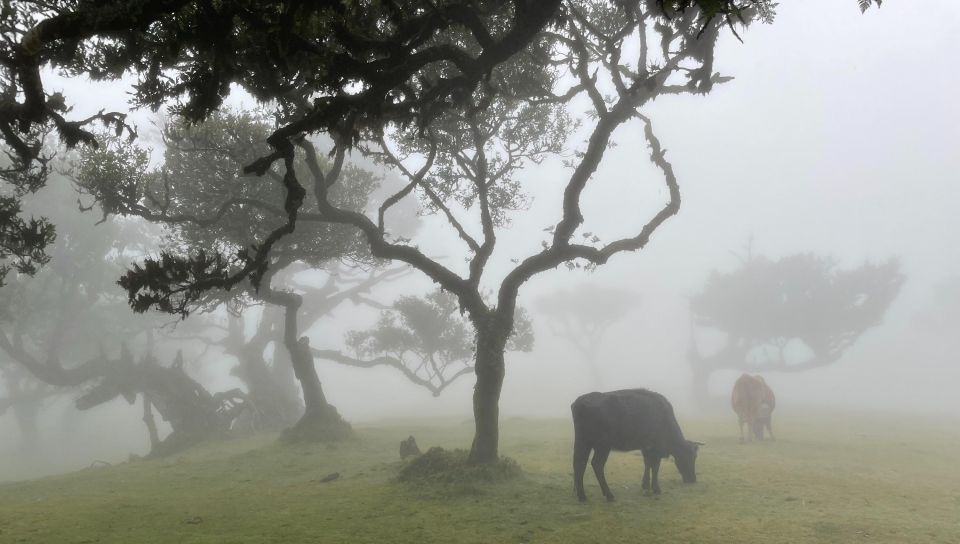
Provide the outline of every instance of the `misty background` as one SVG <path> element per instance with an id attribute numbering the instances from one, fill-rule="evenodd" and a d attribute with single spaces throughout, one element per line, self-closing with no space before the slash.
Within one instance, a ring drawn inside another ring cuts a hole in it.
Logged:
<path id="1" fill-rule="evenodd" d="M 784 412 L 813 408 L 907 413 L 957 417 L 960 411 L 955 385 L 960 379 L 955 328 L 931 326 L 960 301 L 956 287 L 960 282 L 960 111 L 954 93 L 960 86 L 960 66 L 948 56 L 960 18 L 960 5 L 946 0 L 933 1 L 928 12 L 913 11 L 909 2 L 890 2 L 863 17 L 852 3 L 821 18 L 831 0 L 780 5 L 775 26 L 753 25 L 740 45 L 732 34 L 723 32 L 715 69 L 736 79 L 715 88 L 709 97 L 668 97 L 645 109 L 675 169 L 683 198 L 680 214 L 658 230 L 645 250 L 620 256 L 594 272 L 558 270 L 541 276 L 521 290 L 521 304 L 530 310 L 537 336 L 532 353 L 507 353 L 507 374 L 501 398 L 501 416 L 568 417 L 570 401 L 586 391 L 646 387 L 665 394 L 681 414 L 694 411 L 687 354 L 691 338 L 690 297 L 699 292 L 712 269 L 732 270 L 747 247 L 773 258 L 805 251 L 832 256 L 844 267 L 896 257 L 907 280 L 880 325 L 867 331 L 835 364 L 801 373 L 765 374 Z M 585 228 L 605 240 L 636 230 L 667 197 L 660 175 L 651 165 L 639 123 L 622 128 L 583 197 Z M 393 368 L 351 369 L 318 359 L 317 365 L 328 399 L 352 423 L 415 416 L 470 418 L 472 378 L 461 379 L 437 398 L 411 384 Z M 75 413 L 68 397 L 44 413 L 41 440 L 51 443 L 67 440 L 77 445 L 71 453 L 48 447 L 45 472 L 87 466 L 92 459 L 117 460 L 147 444 L 140 411 L 119 400 L 87 412 Z M 635 292 L 640 304 L 607 332 L 599 352 L 599 383 L 564 340 L 553 335 L 534 305 L 538 297 L 585 283 L 601 284 Z M 521 178 L 533 201 L 528 211 L 515 212 L 508 235 L 502 235 L 484 283 L 495 287 L 515 259 L 531 254 L 559 215 L 564 165 L 549 162 L 524 172 Z M 346 331 L 374 326 L 378 311 L 346 304 L 305 333 L 315 347 L 341 348 Z M 125 100 L 125 86 L 73 82 L 49 85 L 70 91 L 78 116 Z M 430 255 L 450 255 L 447 265 L 458 266 L 460 243 L 442 218 L 426 216 L 414 238 Z M 234 360 L 209 353 L 188 371 L 206 387 L 217 390 L 240 385 L 227 373 Z M 376 288 L 370 296 L 388 304 L 400 294 L 424 294 L 434 287 L 417 273 Z M 14 440 L 0 440 L 0 480 L 32 476 Z M 739 372 L 718 372 L 710 382 L 711 393 L 725 398 Z M 133 116 L 148 142 L 154 113 L 140 111 Z M 0 437 L 16 437 L 16 422 L 8 415 L 0 416 Z M 735 427 L 735 415 L 727 408 L 717 414 Z M 571 150 L 583 143 L 576 134 L 567 143 Z M 250 104 L 234 95 L 235 105 Z M 89 214 L 90 226 L 100 217 Z"/>

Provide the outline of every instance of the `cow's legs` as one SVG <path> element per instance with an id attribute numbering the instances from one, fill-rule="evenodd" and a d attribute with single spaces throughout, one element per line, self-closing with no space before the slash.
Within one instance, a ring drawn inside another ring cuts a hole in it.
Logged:
<path id="1" fill-rule="evenodd" d="M 741 444 L 745 442 L 744 433 L 744 425 L 745 421 L 742 417 L 738 417 L 739 426 L 740 438 L 739 440 Z"/>
<path id="2" fill-rule="evenodd" d="M 575 440 L 573 461 L 574 477 L 574 486 L 577 497 L 581 502 L 586 501 L 586 497 L 583 482 L 586 465 L 591 448 L 585 443 L 579 440 Z"/>
<path id="3" fill-rule="evenodd" d="M 604 496 L 610 501 L 614 500 L 614 497 L 610 490 L 605 478 L 604 468 L 610 452 L 610 448 L 595 448 L 594 451 L 591 463 Z"/>
<path id="4" fill-rule="evenodd" d="M 641 487 L 645 494 L 649 493 L 650 487 L 651 468 L 653 463 L 652 459 L 653 455 L 647 451 L 643 451 L 644 469 L 642 480 Z"/>
<path id="5" fill-rule="evenodd" d="M 770 440 L 774 442 L 775 438 L 772 429 L 772 418 L 768 418 L 765 423 L 766 425 L 767 430 L 770 436 Z"/>
<path id="6" fill-rule="evenodd" d="M 661 457 L 658 455 L 652 455 L 651 463 L 652 473 L 652 493 L 658 496 L 661 492 L 658 479 L 658 475 L 661 462 Z"/>

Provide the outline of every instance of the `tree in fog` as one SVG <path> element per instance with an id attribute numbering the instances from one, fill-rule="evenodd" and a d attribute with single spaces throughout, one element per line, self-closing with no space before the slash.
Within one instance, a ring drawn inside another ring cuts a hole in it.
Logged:
<path id="1" fill-rule="evenodd" d="M 6 394 L 0 402 L 16 417 L 26 446 L 30 448 L 37 438 L 36 419 L 51 396 L 70 395 L 85 391 L 76 404 L 77 409 L 88 409 L 122 394 L 132 404 L 139 396 L 145 409 L 156 403 L 162 417 L 171 418 L 171 409 L 186 415 L 170 422 L 176 435 L 172 441 L 155 439 L 156 453 L 172 453 L 174 444 L 186 445 L 179 437 L 192 417 L 215 419 L 220 406 L 211 404 L 196 411 L 183 402 L 171 402 L 175 398 L 194 399 L 204 389 L 181 369 L 173 371 L 154 364 L 150 367 L 136 363 L 127 346 L 145 351 L 144 360 L 153 360 L 155 344 L 164 338 L 157 329 L 171 320 L 161 315 L 137 316 L 129 310 L 125 294 L 115 283 L 115 278 L 129 261 L 151 249 L 150 240 L 156 238 L 158 232 L 139 220 L 108 220 L 94 226 L 96 217 L 77 211 L 76 193 L 66 180 L 58 176 L 51 181 L 41 204 L 63 230 L 49 251 L 56 259 L 34 275 L 18 273 L 8 277 L 9 283 L 0 293 L 0 374 Z M 155 376 L 174 375 L 176 380 L 164 383 Z M 193 434 L 188 442 L 192 443 L 205 437 Z M 28 205 L 39 204 L 30 199 Z M 99 402 L 90 402 L 99 396 Z"/>
<path id="2" fill-rule="evenodd" d="M 552 333 L 563 341 L 573 346 L 576 353 L 589 368 L 592 374 L 595 386 L 599 388 L 602 382 L 598 356 L 605 335 L 611 326 L 621 321 L 628 315 L 637 309 L 640 300 L 638 295 L 632 291 L 590 283 L 583 283 L 571 289 L 560 289 L 542 296 L 535 301 L 534 308 L 540 313 L 546 316 L 546 321 Z"/>
<path id="3" fill-rule="evenodd" d="M 709 276 L 702 291 L 692 298 L 690 305 L 694 327 L 719 333 L 722 340 L 719 348 L 702 354 L 694 339 L 688 358 L 693 371 L 693 387 L 698 400 L 707 401 L 709 376 L 720 369 L 750 372 L 801 372 L 836 363 L 842 356 L 867 330 L 880 324 L 890 305 L 897 295 L 904 280 L 896 259 L 880 263 L 866 262 L 854 268 L 840 268 L 833 258 L 804 253 L 775 259 L 749 254 L 736 269 L 727 272 L 715 271 Z"/>
<path id="4" fill-rule="evenodd" d="M 248 281 L 233 291 L 203 291 L 202 286 L 190 286 L 185 294 L 164 297 L 160 310 L 177 313 L 226 306 L 232 314 L 265 303 L 256 332 L 248 339 L 239 319 L 229 320 L 226 335 L 214 341 L 240 361 L 234 373 L 245 382 L 263 427 L 293 425 L 284 436 L 290 439 L 339 439 L 349 433 L 349 427 L 327 401 L 305 336 L 300 334 L 344 302 L 365 302 L 363 295 L 380 282 L 397 276 L 399 269 L 381 270 L 354 229 L 317 220 L 316 206 L 309 202 L 302 205 L 300 228 L 277 242 L 256 281 Z M 148 275 L 180 258 L 197 266 L 212 255 L 245 253 L 251 240 L 262 239 L 284 222 L 283 198 L 267 180 L 279 183 L 282 176 L 278 171 L 266 171 L 266 179 L 242 174 L 243 165 L 268 151 L 265 143 L 271 127 L 264 117 L 250 112 L 219 112 L 198 126 L 175 120 L 163 128 L 164 151 L 162 165 L 149 167 L 146 148 L 116 139 L 110 145 L 84 152 L 75 176 L 82 193 L 92 198 L 106 215 L 137 216 L 169 227 L 162 261 L 148 261 L 144 272 Z M 342 154 L 332 164 L 318 158 L 319 163 L 345 178 L 331 197 L 338 205 L 363 209 L 371 192 L 379 189 L 380 181 L 369 172 L 344 163 Z M 325 271 L 327 279 L 321 286 L 298 280 L 298 272 Z M 132 301 L 135 310 L 143 310 L 161 299 L 144 296 Z M 291 387 L 291 367 L 304 397 L 302 410 L 296 389 Z M 272 366 L 264 358 L 269 344 L 274 345 Z M 190 270 L 173 268 L 174 273 L 188 275 Z"/>
<path id="5" fill-rule="evenodd" d="M 14 360 L 9 359 L 0 363 L 0 391 L 0 418 L 9 412 L 16 421 L 20 435 L 21 450 L 29 455 L 41 455 L 40 448 L 38 418 L 49 403 L 60 395 L 61 391 L 35 378 Z M 4 351 L 0 355 L 7 355 Z"/>
<path id="6" fill-rule="evenodd" d="M 475 345 L 473 332 L 468 320 L 463 317 L 455 296 L 436 289 L 424 297 L 404 296 L 393 303 L 392 307 L 382 312 L 375 328 L 347 333 L 346 343 L 353 355 L 345 354 L 338 350 L 314 349 L 316 356 L 349 366 L 361 368 L 388 367 L 398 370 L 410 381 L 438 396 L 457 379 L 474 372 Z M 518 309 L 513 333 L 506 346 L 507 351 L 532 351 L 534 339 L 532 325 L 523 309 Z"/>
<path id="7" fill-rule="evenodd" d="M 42 202 L 28 201 L 31 205 L 42 204 L 50 216 L 63 226 L 63 231 L 48 252 L 61 258 L 35 275 L 17 274 L 8 277 L 8 285 L 0 291 L 0 348 L 8 358 L 29 371 L 40 380 L 55 386 L 76 386 L 102 372 L 101 347 L 118 348 L 120 343 L 138 338 L 142 342 L 147 331 L 169 320 L 159 316 L 133 316 L 126 306 L 124 292 L 116 286 L 115 278 L 134 255 L 144 255 L 155 232 L 146 231 L 142 222 L 110 221 L 94 226 L 96 218 L 77 211 L 76 196 L 66 179 L 57 176 L 45 192 Z"/>

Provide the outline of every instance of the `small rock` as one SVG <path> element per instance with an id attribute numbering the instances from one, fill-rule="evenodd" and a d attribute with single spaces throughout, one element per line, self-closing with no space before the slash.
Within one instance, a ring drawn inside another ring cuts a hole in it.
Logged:
<path id="1" fill-rule="evenodd" d="M 414 437 L 412 435 L 400 443 L 399 453 L 402 461 L 409 457 L 414 456 L 418 456 L 422 453 L 417 444 Z"/>
<path id="2" fill-rule="evenodd" d="M 327 483 L 339 479 L 340 475 L 337 471 L 333 473 L 329 474 L 318 481 L 321 483 Z"/>

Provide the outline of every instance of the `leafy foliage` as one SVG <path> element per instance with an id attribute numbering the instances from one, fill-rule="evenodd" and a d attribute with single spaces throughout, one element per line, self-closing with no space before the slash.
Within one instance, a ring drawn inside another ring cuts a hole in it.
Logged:
<path id="1" fill-rule="evenodd" d="M 3 181 L 15 187 L 44 185 L 49 157 L 42 152 L 44 135 L 53 132 L 60 146 L 99 145 L 90 125 L 96 123 L 133 139 L 137 135 L 122 112 L 101 112 L 85 119 L 69 120 L 69 96 L 45 91 L 40 70 L 52 67 L 69 76 L 85 75 L 97 80 L 116 80 L 128 73 L 134 73 L 133 103 L 157 109 L 163 107 L 189 123 L 205 120 L 219 110 L 234 84 L 263 102 L 276 103 L 284 123 L 269 138 L 276 149 L 303 135 L 324 132 L 354 144 L 364 131 L 380 132 L 389 125 L 416 126 L 423 132 L 444 112 L 465 110 L 470 101 L 463 101 L 481 85 L 492 90 L 487 78 L 496 67 L 544 36 L 551 29 L 564 27 L 573 12 L 559 1 L 485 0 L 480 2 L 413 0 L 382 2 L 299 2 L 248 0 L 210 3 L 193 0 L 3 1 L 0 26 L 0 138 L 12 165 L 0 172 Z M 775 4 L 772 0 L 616 0 L 609 3 L 618 17 L 642 6 L 650 14 L 669 20 L 700 20 L 700 34 L 715 26 L 714 20 L 723 17 L 730 27 L 756 19 L 772 21 Z M 1 250 L 18 257 L 26 270 L 43 261 L 42 248 L 53 240 L 49 235 L 26 242 L 11 240 L 34 231 L 4 224 Z M 273 242 L 269 238 L 253 259 L 263 260 Z M 858 0 L 862 10 L 873 4 L 873 0 Z M 259 269 L 259 263 L 250 263 L 246 273 Z"/>
<path id="2" fill-rule="evenodd" d="M 0 196 L 0 287 L 4 286 L 4 279 L 11 270 L 15 270 L 20 274 L 34 275 L 39 267 L 50 261 L 45 249 L 55 240 L 55 227 L 44 218 L 27 220 L 21 217 L 20 201 L 16 197 Z"/>
<path id="3" fill-rule="evenodd" d="M 265 117 L 254 112 L 222 112 L 195 126 L 176 119 L 163 128 L 165 146 L 162 164 L 151 168 L 147 149 L 130 142 L 114 139 L 101 148 L 84 150 L 74 173 L 78 188 L 108 215 L 137 216 L 169 227 L 163 254 L 134 267 L 120 281 L 131 296 L 131 306 L 139 313 L 153 307 L 165 312 L 186 315 L 193 307 L 218 304 L 222 299 L 212 287 L 238 284 L 243 277 L 233 280 L 238 270 L 254 262 L 258 242 L 285 223 L 284 201 L 274 185 L 282 175 L 271 170 L 265 179 L 243 174 L 243 166 L 268 151 L 265 142 L 271 126 Z M 277 243 L 268 261 L 256 262 L 255 283 L 270 266 L 278 270 L 295 261 L 319 268 L 331 260 L 344 259 L 370 264 L 368 249 L 355 231 L 346 227 L 317 221 L 315 201 L 309 198 L 302 207 L 300 227 Z M 379 179 L 367 171 L 347 164 L 343 169 L 344 182 L 333 189 L 330 197 L 340 205 L 363 208 L 370 193 L 379 187 Z M 299 160 L 294 168 L 305 172 L 306 166 Z"/>
<path id="4" fill-rule="evenodd" d="M 342 363 L 355 366 L 373 366 L 380 364 L 395 367 L 414 383 L 428 389 L 436 396 L 461 376 L 473 373 L 476 348 L 474 334 L 468 320 L 463 316 L 455 297 L 441 290 L 435 290 L 424 297 L 404 296 L 394 302 L 392 309 L 383 311 L 375 328 L 362 331 L 353 331 L 347 334 L 346 343 L 358 359 L 351 360 L 321 351 L 321 355 L 328 355 Z M 528 352 L 532 350 L 534 339 L 532 324 L 524 311 L 520 308 L 515 319 L 515 328 L 507 343 L 507 350 Z"/>
<path id="5" fill-rule="evenodd" d="M 727 347 L 719 352 L 720 358 L 714 362 L 722 367 L 737 368 L 759 366 L 780 370 L 802 370 L 833 362 L 868 329 L 878 325 L 899 291 L 904 279 L 896 260 L 879 263 L 865 263 L 854 269 L 840 269 L 832 259 L 811 254 L 798 254 L 775 260 L 760 256 L 748 258 L 739 269 L 725 273 L 713 272 L 702 292 L 692 298 L 691 307 L 696 325 L 720 330 L 727 338 Z M 792 341 L 800 341 L 811 354 L 804 361 L 791 361 L 785 352 Z"/>

